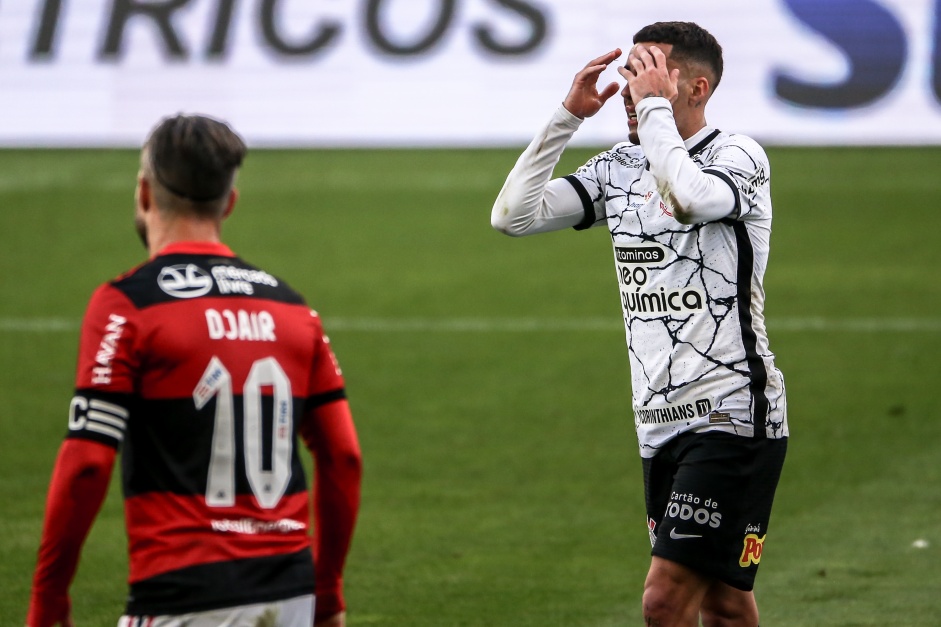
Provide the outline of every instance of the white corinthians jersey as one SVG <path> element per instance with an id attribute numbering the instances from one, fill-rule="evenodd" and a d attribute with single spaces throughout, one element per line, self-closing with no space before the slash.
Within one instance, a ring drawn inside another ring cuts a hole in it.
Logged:
<path id="1" fill-rule="evenodd" d="M 606 224 L 612 236 L 616 270 L 630 356 L 635 422 L 642 456 L 651 458 L 664 443 L 682 431 L 720 430 L 745 436 L 779 438 L 788 436 L 783 377 L 774 364 L 763 319 L 763 277 L 768 260 L 771 225 L 769 165 L 762 147 L 747 137 L 705 129 L 686 143 L 694 163 L 703 171 L 719 178 L 734 189 L 736 209 L 727 219 L 685 226 L 674 219 L 670 190 L 659 190 L 641 147 L 622 143 L 592 159 L 567 179 L 578 192 L 585 210 L 585 219 L 577 228 Z"/>

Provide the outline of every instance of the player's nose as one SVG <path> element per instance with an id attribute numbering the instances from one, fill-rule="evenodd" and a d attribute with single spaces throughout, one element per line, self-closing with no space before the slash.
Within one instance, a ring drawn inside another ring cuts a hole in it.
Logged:
<path id="1" fill-rule="evenodd" d="M 626 83 L 624 87 L 621 92 L 621 96 L 622 96 L 626 103 L 631 104 L 632 100 L 629 84 Z"/>

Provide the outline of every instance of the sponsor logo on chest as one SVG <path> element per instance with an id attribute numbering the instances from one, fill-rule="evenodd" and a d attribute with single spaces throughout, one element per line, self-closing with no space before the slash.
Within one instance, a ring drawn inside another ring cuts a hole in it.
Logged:
<path id="1" fill-rule="evenodd" d="M 690 286 L 671 288 L 666 286 L 654 287 L 651 284 L 655 274 L 670 273 L 666 250 L 656 243 L 638 246 L 615 246 L 615 259 L 623 309 L 631 317 L 651 318 L 664 317 L 680 317 L 704 311 L 706 299 L 703 290 Z"/>

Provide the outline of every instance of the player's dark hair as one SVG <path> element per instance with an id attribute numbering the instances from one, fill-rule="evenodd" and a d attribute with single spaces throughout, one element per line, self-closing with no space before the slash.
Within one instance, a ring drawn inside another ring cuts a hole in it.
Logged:
<path id="1" fill-rule="evenodd" d="M 672 22 L 658 22 L 645 27 L 638 31 L 633 38 L 634 43 L 650 42 L 668 44 L 672 45 L 671 58 L 678 62 L 698 62 L 707 66 L 714 74 L 713 92 L 720 82 L 724 66 L 721 46 L 713 35 L 695 23 L 674 21 Z"/>
<path id="2" fill-rule="evenodd" d="M 147 163 L 155 183 L 158 205 L 168 209 L 186 210 L 202 217 L 218 217 L 224 209 L 237 172 L 247 152 L 245 142 L 226 123 L 206 116 L 183 114 L 163 119 L 151 133 L 144 146 Z"/>

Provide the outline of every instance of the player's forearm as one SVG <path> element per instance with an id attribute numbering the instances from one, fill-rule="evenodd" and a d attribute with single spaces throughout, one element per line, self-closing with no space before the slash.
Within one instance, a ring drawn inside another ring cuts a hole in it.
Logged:
<path id="1" fill-rule="evenodd" d="M 317 529 L 317 542 L 315 547 L 318 581 L 328 582 L 341 576 L 345 561 L 352 539 L 360 504 L 361 482 L 361 459 L 352 457 L 348 457 L 329 469 L 317 464 L 315 487 L 315 513 Z"/>
<path id="2" fill-rule="evenodd" d="M 584 217 L 584 210 L 577 192 L 565 180 L 549 180 L 568 142 L 582 121 L 560 106 L 551 119 L 522 154 L 511 171 L 492 208 L 491 221 L 493 228 L 509 235 L 518 236 L 562 229 L 574 226 Z"/>
<path id="3" fill-rule="evenodd" d="M 344 399 L 319 406 L 309 414 L 301 426 L 301 435 L 315 458 L 314 507 L 316 529 L 314 551 L 317 587 L 317 618 L 321 619 L 345 609 L 342 591 L 342 573 L 351 542 L 359 509 L 362 477 L 362 455 L 348 402 Z"/>
<path id="4" fill-rule="evenodd" d="M 665 98 L 646 98 L 637 103 L 638 121 L 638 132 L 644 152 L 650 165 L 650 170 L 657 180 L 662 197 L 673 206 L 675 219 L 684 224 L 693 224 L 721 219 L 729 215 L 735 207 L 735 200 L 732 190 L 726 183 L 711 175 L 704 173 L 691 159 L 682 139 L 677 131 L 670 104 Z"/>
<path id="5" fill-rule="evenodd" d="M 342 591 L 342 574 L 352 538 L 359 507 L 361 471 L 361 465 L 355 460 L 349 458 L 341 469 L 336 467 L 328 471 L 318 467 L 315 492 L 316 542 L 314 551 L 317 587 L 317 617 L 322 618 L 346 609 Z"/>

